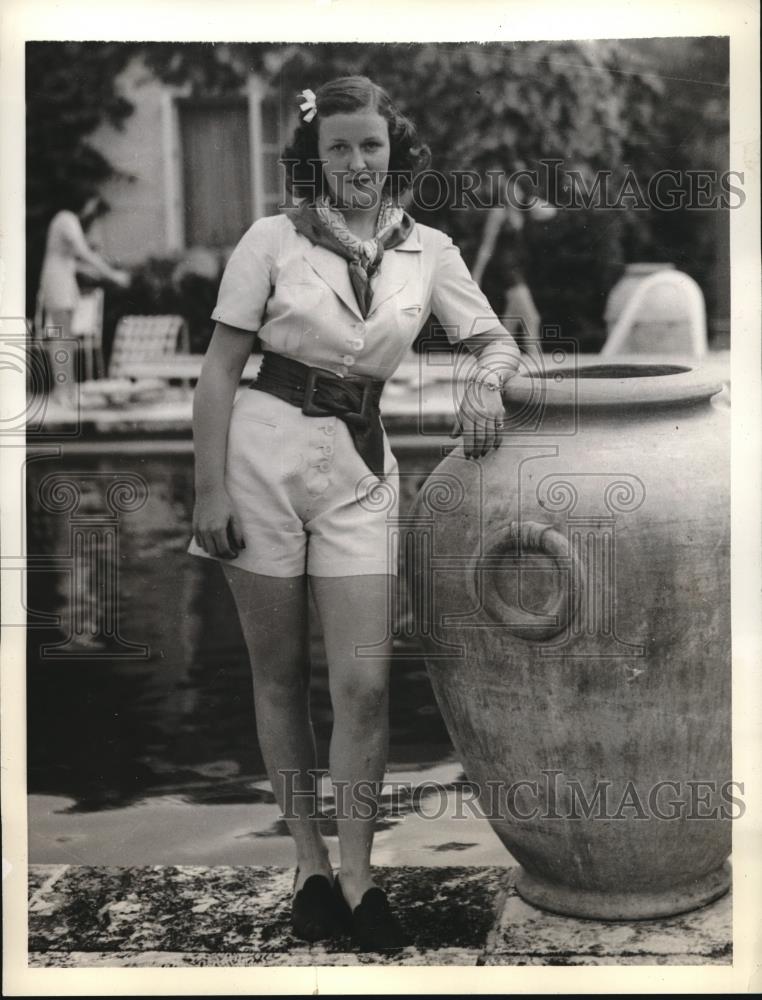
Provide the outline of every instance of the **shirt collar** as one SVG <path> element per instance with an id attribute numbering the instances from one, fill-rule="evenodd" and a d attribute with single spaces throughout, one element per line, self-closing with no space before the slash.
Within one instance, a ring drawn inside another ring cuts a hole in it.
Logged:
<path id="1" fill-rule="evenodd" d="M 406 239 L 395 247 L 392 249 L 399 251 L 419 251 L 423 248 L 421 246 L 417 223 L 415 223 Z"/>

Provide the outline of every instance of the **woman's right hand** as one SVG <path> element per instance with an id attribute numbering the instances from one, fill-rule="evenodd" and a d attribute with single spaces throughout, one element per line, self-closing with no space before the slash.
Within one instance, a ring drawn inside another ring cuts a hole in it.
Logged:
<path id="1" fill-rule="evenodd" d="M 234 559 L 245 546 L 245 540 L 230 497 L 224 487 L 207 493 L 197 494 L 193 516 L 193 533 L 196 543 L 210 555 L 225 558 Z"/>
<path id="2" fill-rule="evenodd" d="M 117 285 L 122 288 L 127 288 L 131 283 L 131 276 L 129 272 L 119 269 L 113 269 L 111 276 L 111 280 Z"/>

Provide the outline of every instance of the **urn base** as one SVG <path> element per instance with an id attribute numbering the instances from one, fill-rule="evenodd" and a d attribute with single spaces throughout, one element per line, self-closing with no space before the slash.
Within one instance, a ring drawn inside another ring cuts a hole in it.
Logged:
<path id="1" fill-rule="evenodd" d="M 531 874 L 522 869 L 516 883 L 517 891 L 526 902 L 545 910 L 567 916 L 606 920 L 629 920 L 662 918 L 694 910 L 723 896 L 731 887 L 731 867 L 726 861 L 722 866 L 685 885 L 666 889 L 662 892 L 625 892 L 597 891 L 560 885 Z"/>

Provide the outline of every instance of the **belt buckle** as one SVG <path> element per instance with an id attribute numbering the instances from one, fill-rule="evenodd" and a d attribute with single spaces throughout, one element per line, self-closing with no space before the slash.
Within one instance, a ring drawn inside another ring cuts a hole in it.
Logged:
<path id="1" fill-rule="evenodd" d="M 318 387 L 318 384 L 321 377 L 330 376 L 335 380 L 336 377 L 333 372 L 323 369 L 315 367 L 309 367 L 307 373 L 306 382 L 304 392 L 304 397 L 301 409 L 304 414 L 310 416 L 326 416 L 333 415 L 332 411 L 320 407 L 313 402 L 313 396 Z"/>
<path id="2" fill-rule="evenodd" d="M 361 380 L 362 388 L 363 392 L 359 410 L 346 412 L 342 414 L 343 419 L 348 423 L 357 425 L 362 427 L 370 423 L 372 404 L 372 381 L 370 377 L 357 376 L 353 376 L 354 385 Z"/>
<path id="3" fill-rule="evenodd" d="M 302 411 L 307 416 L 323 416 L 336 415 L 335 411 L 323 409 L 313 402 L 313 396 L 317 389 L 319 382 L 322 378 L 332 382 L 342 382 L 341 378 L 331 371 L 315 367 L 310 367 L 307 373 Z M 372 407 L 372 380 L 368 378 L 363 383 L 363 394 L 359 411 L 350 411 L 340 415 L 351 423 L 352 418 L 358 418 L 362 421 L 369 421 Z"/>

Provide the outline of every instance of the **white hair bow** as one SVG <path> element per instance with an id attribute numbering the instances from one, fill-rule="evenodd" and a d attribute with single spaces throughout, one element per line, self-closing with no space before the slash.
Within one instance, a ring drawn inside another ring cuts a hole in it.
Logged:
<path id="1" fill-rule="evenodd" d="M 306 89 L 299 96 L 305 99 L 304 103 L 300 104 L 300 110 L 304 112 L 303 120 L 308 123 L 313 119 L 317 112 L 316 101 L 316 97 L 313 91 Z"/>

